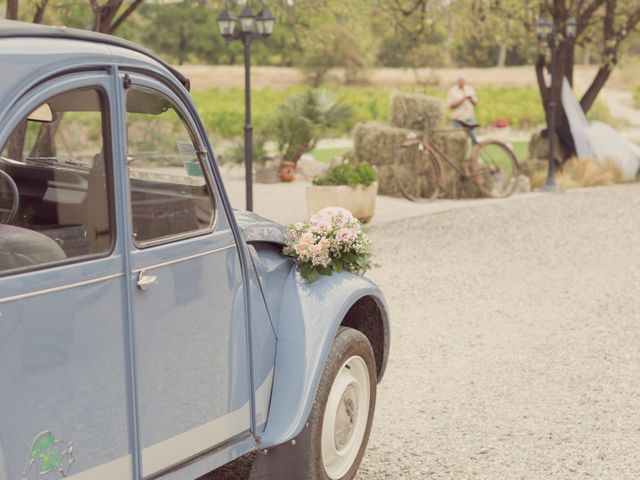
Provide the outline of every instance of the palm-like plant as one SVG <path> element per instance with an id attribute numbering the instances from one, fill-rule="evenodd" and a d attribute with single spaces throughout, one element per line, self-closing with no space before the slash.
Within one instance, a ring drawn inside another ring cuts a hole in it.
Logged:
<path id="1" fill-rule="evenodd" d="M 296 163 L 304 153 L 313 149 L 320 138 L 329 130 L 349 121 L 353 114 L 351 107 L 340 101 L 334 99 L 324 90 L 312 90 L 292 95 L 279 107 L 274 124 L 273 134 L 278 144 L 279 151 L 283 154 L 283 161 Z"/>

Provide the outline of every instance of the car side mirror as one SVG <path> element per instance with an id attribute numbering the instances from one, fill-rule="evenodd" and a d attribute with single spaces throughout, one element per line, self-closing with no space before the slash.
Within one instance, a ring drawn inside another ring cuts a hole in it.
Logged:
<path id="1" fill-rule="evenodd" d="M 51 108 L 48 103 L 44 103 L 29 114 L 27 120 L 36 122 L 45 123 L 52 123 L 54 118 L 53 112 Z"/>

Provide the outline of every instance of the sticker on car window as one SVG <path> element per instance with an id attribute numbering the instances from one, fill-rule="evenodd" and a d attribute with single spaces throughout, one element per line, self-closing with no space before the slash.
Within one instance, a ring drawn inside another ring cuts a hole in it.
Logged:
<path id="1" fill-rule="evenodd" d="M 198 159 L 196 150 L 192 142 L 177 140 L 177 147 L 180 154 L 183 158 L 183 163 L 188 176 L 197 177 L 202 177 L 203 175 L 200 163 Z"/>

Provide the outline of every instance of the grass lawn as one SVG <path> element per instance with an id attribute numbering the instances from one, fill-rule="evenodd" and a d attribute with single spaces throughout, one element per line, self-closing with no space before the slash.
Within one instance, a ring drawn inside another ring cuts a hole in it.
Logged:
<path id="1" fill-rule="evenodd" d="M 521 162 L 527 160 L 529 154 L 528 150 L 529 146 L 529 141 L 515 141 L 510 143 L 518 161 Z"/>
<path id="2" fill-rule="evenodd" d="M 309 153 L 314 156 L 317 161 L 327 164 L 330 164 L 332 160 L 335 156 L 343 154 L 351 149 L 348 148 L 333 148 L 329 149 L 315 149 Z M 512 141 L 511 145 L 518 161 L 520 162 L 525 161 L 528 157 L 528 153 L 529 141 Z"/>
<path id="3" fill-rule="evenodd" d="M 327 164 L 330 164 L 332 160 L 335 156 L 343 154 L 349 150 L 349 148 L 335 148 L 331 149 L 315 149 L 309 153 L 314 156 L 317 161 Z"/>

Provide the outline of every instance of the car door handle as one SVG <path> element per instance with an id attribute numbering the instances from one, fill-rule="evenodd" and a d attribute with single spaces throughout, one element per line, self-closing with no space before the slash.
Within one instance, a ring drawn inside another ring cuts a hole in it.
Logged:
<path id="1" fill-rule="evenodd" d="M 155 275 L 149 275 L 144 271 L 140 271 L 138 278 L 137 285 L 141 290 L 145 291 L 149 287 L 158 283 L 158 277 Z"/>

